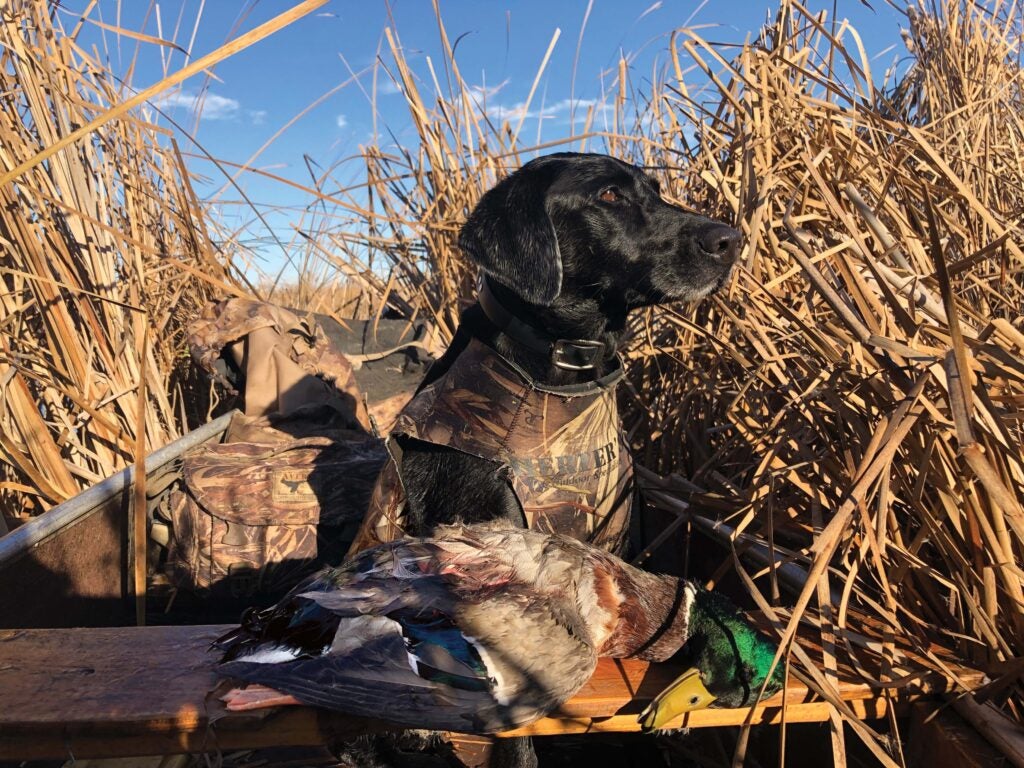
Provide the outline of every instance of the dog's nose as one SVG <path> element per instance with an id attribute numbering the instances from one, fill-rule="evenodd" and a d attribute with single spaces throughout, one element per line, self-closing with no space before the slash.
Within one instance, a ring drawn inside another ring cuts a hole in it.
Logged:
<path id="1" fill-rule="evenodd" d="M 737 259 L 740 249 L 742 236 L 740 232 L 728 226 L 717 224 L 708 228 L 699 236 L 698 240 L 700 247 L 717 261 L 723 264 L 731 264 Z"/>

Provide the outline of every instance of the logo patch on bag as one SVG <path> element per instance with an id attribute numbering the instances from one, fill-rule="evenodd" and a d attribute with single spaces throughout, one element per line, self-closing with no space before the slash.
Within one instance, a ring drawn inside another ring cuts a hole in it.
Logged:
<path id="1" fill-rule="evenodd" d="M 272 499 L 277 502 L 317 502 L 317 496 L 309 482 L 310 470 L 306 468 L 289 468 L 274 471 L 272 477 Z"/>

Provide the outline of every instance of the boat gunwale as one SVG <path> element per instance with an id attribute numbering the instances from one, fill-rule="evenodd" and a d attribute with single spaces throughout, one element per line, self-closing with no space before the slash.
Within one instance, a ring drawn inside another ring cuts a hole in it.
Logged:
<path id="1" fill-rule="evenodd" d="M 32 519 L 0 538 L 0 568 L 6 567 L 50 538 L 83 519 L 132 487 L 135 477 L 135 466 L 131 465 L 84 490 L 44 513 Z M 232 410 L 156 450 L 145 459 L 146 474 L 158 472 L 174 461 L 181 458 L 185 452 L 224 434 L 237 410 Z"/>

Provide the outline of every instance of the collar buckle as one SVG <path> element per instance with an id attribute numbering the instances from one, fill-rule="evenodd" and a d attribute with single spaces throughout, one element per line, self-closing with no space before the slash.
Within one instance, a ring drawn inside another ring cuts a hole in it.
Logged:
<path id="1" fill-rule="evenodd" d="M 552 364 L 557 368 L 568 371 L 585 371 L 595 369 L 606 351 L 607 345 L 603 341 L 588 339 L 556 339 L 515 316 L 499 302 L 492 292 L 485 276 L 481 278 L 478 301 L 486 317 L 498 328 L 517 342 L 534 351 L 548 356 Z"/>
<path id="2" fill-rule="evenodd" d="M 558 339 L 551 346 L 551 362 L 557 368 L 569 371 L 593 370 L 605 352 L 606 344 L 600 341 L 584 339 Z"/>

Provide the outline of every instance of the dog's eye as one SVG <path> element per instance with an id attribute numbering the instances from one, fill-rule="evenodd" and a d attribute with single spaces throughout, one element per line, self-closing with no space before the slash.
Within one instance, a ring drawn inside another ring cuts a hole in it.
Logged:
<path id="1" fill-rule="evenodd" d="M 622 195 L 617 188 L 611 187 L 605 189 L 599 193 L 598 198 L 602 201 L 608 203 L 615 203 L 624 199 Z"/>

